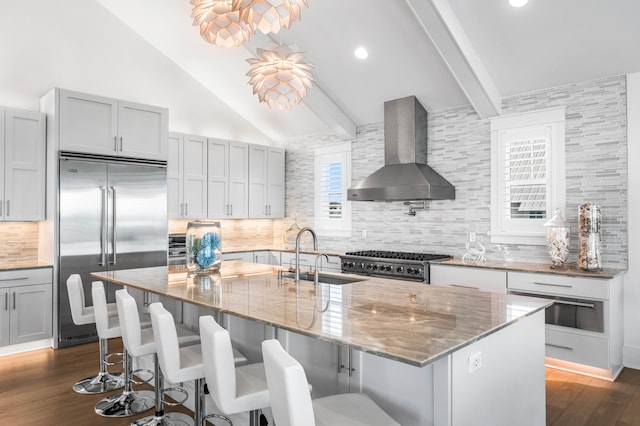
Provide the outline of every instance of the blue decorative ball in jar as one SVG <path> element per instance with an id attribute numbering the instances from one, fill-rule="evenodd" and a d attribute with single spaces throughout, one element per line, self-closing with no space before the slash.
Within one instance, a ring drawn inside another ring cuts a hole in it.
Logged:
<path id="1" fill-rule="evenodd" d="M 220 267 L 222 258 L 221 243 L 221 229 L 220 222 L 215 221 L 199 220 L 199 221 L 188 222 L 186 234 L 187 256 L 187 267 L 188 271 L 205 272 L 217 271 Z"/>

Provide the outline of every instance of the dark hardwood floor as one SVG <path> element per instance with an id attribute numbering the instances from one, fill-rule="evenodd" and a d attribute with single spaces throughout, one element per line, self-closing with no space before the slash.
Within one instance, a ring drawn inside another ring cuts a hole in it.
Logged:
<path id="1" fill-rule="evenodd" d="M 56 350 L 44 349 L 21 354 L 0 357 L 0 425 L 24 426 L 41 425 L 63 425 L 120 426 L 129 425 L 136 417 L 117 419 L 100 417 L 94 413 L 93 406 L 105 395 L 80 395 L 73 392 L 71 386 L 74 382 L 97 372 L 98 343 Z M 624 369 L 616 381 L 610 382 L 547 368 L 547 425 L 559 426 L 586 425 L 601 426 L 614 425 L 619 426 L 640 425 L 640 370 Z M 120 339 L 114 339 L 108 343 L 110 351 L 121 351 Z M 189 410 L 173 407 L 166 411 L 181 411 L 191 414 Z"/>

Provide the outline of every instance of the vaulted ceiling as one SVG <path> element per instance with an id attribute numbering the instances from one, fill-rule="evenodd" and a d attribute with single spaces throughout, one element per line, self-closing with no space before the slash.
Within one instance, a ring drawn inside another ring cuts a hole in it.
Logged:
<path id="1" fill-rule="evenodd" d="M 303 9 L 301 20 L 271 38 L 258 33 L 243 47 L 227 49 L 215 47 L 200 37 L 197 27 L 193 27 L 189 0 L 97 0 L 102 5 L 226 104 L 274 141 L 290 139 L 301 135 L 334 133 L 346 139 L 354 137 L 356 125 L 382 121 L 384 101 L 415 94 L 429 111 L 472 103 L 482 118 L 500 115 L 501 98 L 511 95 L 608 76 L 640 71 L 640 57 L 638 53 L 640 0 L 532 0 L 524 7 L 516 9 L 503 0 L 309 0 L 309 8 Z M 291 110 L 279 111 L 259 103 L 247 82 L 248 60 L 257 47 L 267 47 L 274 41 L 296 46 L 314 66 L 315 83 L 304 103 Z M 367 60 L 356 59 L 352 51 L 362 45 L 370 52 Z"/>

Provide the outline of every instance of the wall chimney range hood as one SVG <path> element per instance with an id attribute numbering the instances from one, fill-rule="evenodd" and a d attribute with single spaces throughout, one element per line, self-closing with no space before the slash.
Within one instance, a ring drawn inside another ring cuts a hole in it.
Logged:
<path id="1" fill-rule="evenodd" d="M 384 135 L 385 165 L 364 179 L 348 189 L 348 200 L 357 201 L 395 201 L 455 199 L 455 187 L 426 164 L 427 156 L 427 112 L 414 95 L 405 98 L 384 102 Z"/>

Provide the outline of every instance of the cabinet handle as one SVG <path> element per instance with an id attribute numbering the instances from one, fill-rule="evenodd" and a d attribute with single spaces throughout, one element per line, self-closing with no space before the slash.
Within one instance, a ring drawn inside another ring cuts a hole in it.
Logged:
<path id="1" fill-rule="evenodd" d="M 0 202 L 0 217 L 2 217 L 3 206 L 3 202 L 1 200 Z"/>
<path id="2" fill-rule="evenodd" d="M 8 309 L 8 293 L 9 292 L 5 293 L 5 311 L 9 310 Z"/>
<path id="3" fill-rule="evenodd" d="M 117 151 L 117 136 L 114 136 L 114 151 L 118 152 Z"/>
<path id="4" fill-rule="evenodd" d="M 265 205 L 265 216 L 268 216 L 269 215 L 268 210 L 268 206 Z"/>
<path id="5" fill-rule="evenodd" d="M 553 284 L 550 283 L 534 282 L 535 285 L 548 286 L 555 287 L 570 288 L 574 287 L 571 285 Z"/>
<path id="6" fill-rule="evenodd" d="M 228 205 L 230 206 L 230 212 L 229 216 L 233 216 L 233 206 L 232 204 Z"/>
<path id="7" fill-rule="evenodd" d="M 595 305 L 590 303 L 575 302 L 563 300 L 554 300 L 555 303 L 566 305 L 581 307 L 593 309 L 595 308 Z"/>
<path id="8" fill-rule="evenodd" d="M 185 216 L 188 216 L 188 203 L 185 203 Z"/>
<path id="9" fill-rule="evenodd" d="M 9 217 L 10 215 L 10 200 L 7 200 L 6 203 L 6 217 Z"/>
<path id="10" fill-rule="evenodd" d="M 0 279 L 0 281 L 9 281 L 24 280 L 28 279 L 27 275 L 22 277 L 8 278 Z"/>
<path id="11" fill-rule="evenodd" d="M 464 285 L 454 284 L 450 284 L 451 287 L 455 287 L 468 289 L 479 290 L 479 287 L 470 286 Z"/>
<path id="12" fill-rule="evenodd" d="M 268 209 L 268 213 L 269 211 L 268 215 L 271 216 L 271 207 L 269 204 Z"/>
<path id="13" fill-rule="evenodd" d="M 545 343 L 545 346 L 567 350 L 573 351 L 573 348 L 571 347 L 560 345 L 553 344 L 547 343 Z"/>
<path id="14" fill-rule="evenodd" d="M 13 310 L 17 309 L 16 308 L 16 294 L 17 293 L 13 292 Z"/>
<path id="15" fill-rule="evenodd" d="M 184 204 L 182 203 L 180 203 L 180 216 L 183 217 L 184 215 Z"/>
<path id="16" fill-rule="evenodd" d="M 123 149 L 123 138 L 124 137 L 120 136 L 120 150 L 122 153 Z"/>

